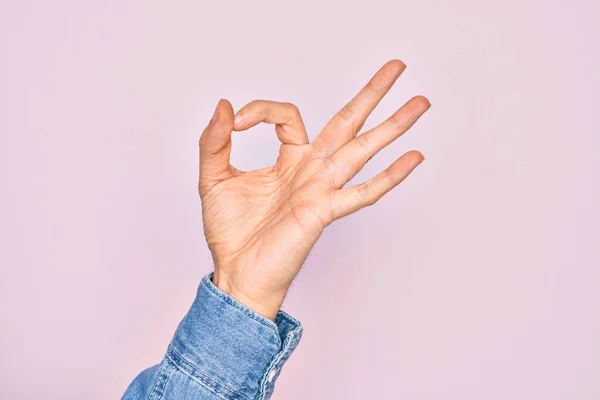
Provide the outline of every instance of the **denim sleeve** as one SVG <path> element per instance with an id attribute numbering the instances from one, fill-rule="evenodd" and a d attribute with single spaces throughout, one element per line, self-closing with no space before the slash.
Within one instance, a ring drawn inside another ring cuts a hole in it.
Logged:
<path id="1" fill-rule="evenodd" d="M 140 373 L 129 386 L 122 400 L 193 400 L 265 400 L 270 398 L 282 367 L 296 347 L 302 335 L 302 327 L 299 321 L 280 310 L 273 322 L 246 307 L 216 287 L 211 281 L 212 273 L 205 276 L 199 285 L 196 297 L 189 311 L 179 325 L 161 363 Z"/>

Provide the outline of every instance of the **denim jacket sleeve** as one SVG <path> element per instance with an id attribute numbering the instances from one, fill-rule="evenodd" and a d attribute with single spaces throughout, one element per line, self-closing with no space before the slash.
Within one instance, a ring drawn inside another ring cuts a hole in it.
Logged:
<path id="1" fill-rule="evenodd" d="M 270 398 L 282 367 L 296 347 L 302 335 L 302 327 L 299 321 L 280 310 L 273 322 L 246 307 L 216 287 L 212 282 L 211 272 L 203 278 L 198 288 L 196 297 L 189 311 L 179 325 L 161 363 L 140 373 L 129 386 L 122 399 L 127 400 L 193 400 L 266 400 Z"/>

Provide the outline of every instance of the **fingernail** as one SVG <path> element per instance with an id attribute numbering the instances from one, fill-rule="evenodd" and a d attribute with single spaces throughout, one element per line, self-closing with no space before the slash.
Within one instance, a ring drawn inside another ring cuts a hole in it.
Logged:
<path id="1" fill-rule="evenodd" d="M 238 125 L 243 121 L 243 117 L 240 115 L 236 114 L 234 118 L 234 125 Z"/>

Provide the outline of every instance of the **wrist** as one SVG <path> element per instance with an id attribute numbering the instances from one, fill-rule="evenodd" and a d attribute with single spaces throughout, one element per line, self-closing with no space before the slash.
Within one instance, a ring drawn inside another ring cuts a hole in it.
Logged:
<path id="1" fill-rule="evenodd" d="M 215 271 L 212 277 L 212 283 L 220 290 L 233 298 L 246 307 L 268 319 L 274 321 L 285 297 L 285 293 L 281 294 L 259 295 L 250 296 L 242 291 L 238 290 L 237 286 L 233 284 L 231 280 L 226 279 Z"/>
<path id="2" fill-rule="evenodd" d="M 269 398 L 278 376 L 287 359 L 296 347 L 302 335 L 302 327 L 299 321 L 282 311 L 278 313 L 275 321 L 271 321 L 244 306 L 215 286 L 207 274 L 202 279 L 199 285 L 196 297 L 190 309 L 179 325 L 167 351 L 170 363 L 189 376 L 194 376 L 207 393 L 220 393 L 213 398 L 244 399 Z M 199 392 L 200 398 L 206 398 Z"/>

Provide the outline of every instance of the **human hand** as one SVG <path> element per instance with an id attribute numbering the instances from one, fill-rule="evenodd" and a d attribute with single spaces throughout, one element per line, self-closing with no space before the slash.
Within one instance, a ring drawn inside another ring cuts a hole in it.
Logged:
<path id="1" fill-rule="evenodd" d="M 213 283 L 241 303 L 269 319 L 274 319 L 292 282 L 324 228 L 334 221 L 364 207 L 371 205 L 403 180 L 424 158 L 419 151 L 410 151 L 399 158 L 388 168 L 364 183 L 350 187 L 343 187 L 375 154 L 409 129 L 430 106 L 429 101 L 423 96 L 413 97 L 388 119 L 376 127 L 357 136 L 366 119 L 406 67 L 400 60 L 392 60 L 385 64 L 355 97 L 333 117 L 314 141 L 310 144 L 299 110 L 293 104 L 259 100 L 252 101 L 234 114 L 232 106 L 227 100 L 220 100 L 211 121 L 200 137 L 200 172 L 198 188 L 202 203 L 205 236 L 214 261 Z M 261 122 L 275 124 L 277 136 L 282 143 L 276 165 L 249 172 L 241 171 L 230 165 L 231 133 L 251 128 Z"/>

